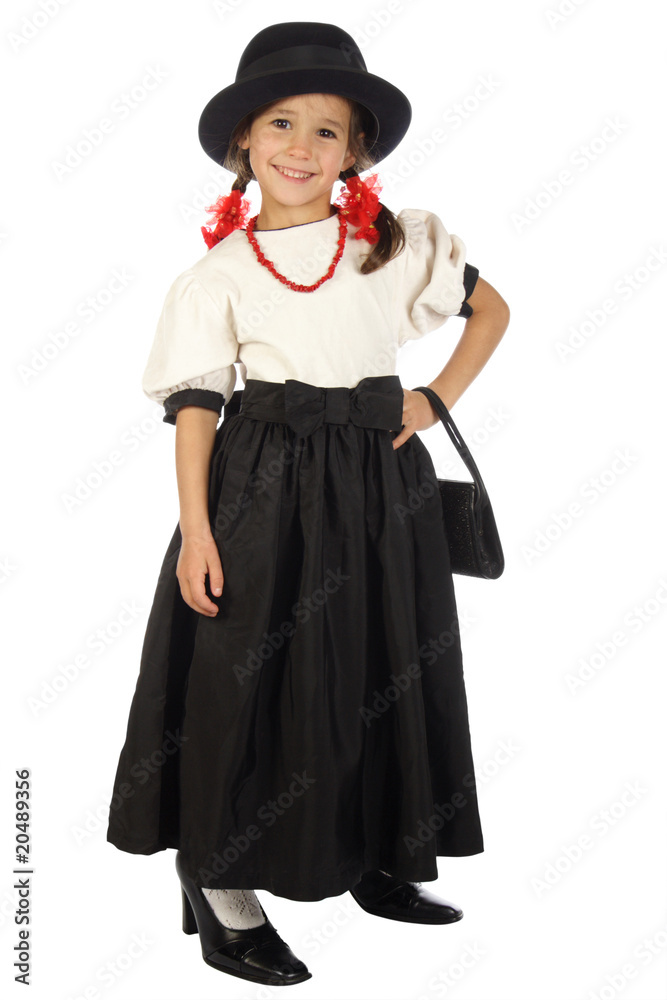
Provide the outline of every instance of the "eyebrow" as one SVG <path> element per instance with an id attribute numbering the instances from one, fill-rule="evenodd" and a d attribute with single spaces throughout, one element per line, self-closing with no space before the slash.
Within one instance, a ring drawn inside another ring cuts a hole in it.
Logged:
<path id="1" fill-rule="evenodd" d="M 282 114 L 295 115 L 298 113 L 292 110 L 283 107 L 281 108 L 275 108 L 268 114 Z M 342 131 L 344 126 L 339 122 L 328 118 L 324 118 L 321 120 L 328 124 L 338 127 Z"/>

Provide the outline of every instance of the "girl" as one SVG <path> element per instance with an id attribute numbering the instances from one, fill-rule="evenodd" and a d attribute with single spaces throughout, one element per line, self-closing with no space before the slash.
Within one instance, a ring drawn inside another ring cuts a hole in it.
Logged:
<path id="1" fill-rule="evenodd" d="M 184 931 L 199 934 L 204 959 L 216 969 L 262 984 L 299 983 L 312 975 L 277 933 L 255 895 L 257 887 L 294 900 L 316 900 L 350 891 L 360 907 L 375 915 L 412 922 L 445 923 L 461 918 L 461 909 L 423 889 L 420 881 L 437 879 L 437 856 L 474 855 L 482 849 L 455 597 L 434 464 L 416 432 L 438 421 L 425 393 L 403 389 L 394 371 L 397 349 L 456 315 L 467 317 L 463 336 L 445 369 L 429 384 L 450 408 L 480 371 L 508 326 L 506 303 L 465 259 L 465 245 L 430 211 L 405 209 L 396 216 L 378 200 L 378 175 L 361 182 L 359 171 L 376 164 L 397 146 L 410 124 L 410 102 L 396 87 L 369 73 L 353 38 L 337 26 L 313 21 L 274 24 L 254 37 L 243 53 L 235 82 L 212 98 L 201 116 L 198 136 L 208 155 L 237 174 L 230 195 L 215 204 L 215 229 L 202 228 L 209 251 L 171 284 L 141 384 L 148 397 L 164 404 L 164 421 L 175 425 L 180 519 L 165 555 L 146 629 L 140 669 L 114 786 L 107 839 L 121 850 L 144 855 L 174 847 L 182 892 Z M 261 212 L 250 220 L 243 193 L 252 178 L 261 187 Z M 331 201 L 335 181 L 346 182 L 337 204 Z M 238 361 L 245 388 L 235 390 Z"/>

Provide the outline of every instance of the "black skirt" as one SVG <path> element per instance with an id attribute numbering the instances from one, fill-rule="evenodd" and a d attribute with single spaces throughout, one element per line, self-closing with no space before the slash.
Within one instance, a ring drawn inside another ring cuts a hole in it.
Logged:
<path id="1" fill-rule="evenodd" d="M 284 384 L 251 379 L 231 397 L 216 435 L 210 469 L 209 516 L 224 575 L 222 596 L 212 596 L 207 577 L 206 593 L 220 609 L 212 619 L 190 608 L 183 599 L 175 572 L 182 538 L 178 524 L 162 562 L 144 639 L 139 673 L 113 789 L 107 837 L 118 849 L 138 855 L 179 848 L 190 876 L 202 887 L 263 889 L 294 900 L 317 900 L 347 891 L 367 871 L 379 868 L 413 882 L 438 878 L 436 857 L 473 855 L 483 851 L 470 737 L 456 601 L 434 463 L 417 433 L 394 451 L 392 441 L 402 427 L 403 390 L 398 375 L 363 378 L 354 388 L 326 388 L 288 379 Z"/>

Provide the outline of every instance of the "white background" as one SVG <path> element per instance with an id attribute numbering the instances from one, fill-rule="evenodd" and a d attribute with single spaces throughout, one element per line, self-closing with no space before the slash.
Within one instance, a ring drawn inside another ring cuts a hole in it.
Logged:
<path id="1" fill-rule="evenodd" d="M 504 544 L 507 570 L 497 582 L 455 577 L 460 613 L 475 619 L 462 640 L 485 848 L 477 857 L 439 859 L 440 878 L 426 887 L 459 904 L 466 915 L 457 925 L 421 927 L 369 916 L 348 895 L 303 904 L 258 891 L 271 919 L 314 976 L 289 992 L 302 998 L 483 998 L 491 1000 L 655 999 L 666 995 L 664 663 L 667 578 L 664 519 L 665 250 L 664 36 L 655 2 L 588 1 L 550 2 L 339 1 L 333 9 L 310 2 L 227 2 L 27 0 L 2 5 L 2 208 L 0 216 L 4 353 L 2 573 L 5 711 L 2 798 L 11 821 L 15 768 L 33 769 L 32 997 L 162 1000 L 283 995 L 216 972 L 202 962 L 197 939 L 183 936 L 173 852 L 131 857 L 105 842 L 106 812 L 159 566 L 178 519 L 172 428 L 140 390 L 140 380 L 164 297 L 172 279 L 204 254 L 201 210 L 232 184 L 197 143 L 197 119 L 209 97 L 233 80 L 241 52 L 254 33 L 277 20 L 333 19 L 357 39 L 370 69 L 405 90 L 414 108 L 413 124 L 399 149 L 378 167 L 386 205 L 432 209 L 467 245 L 467 257 L 511 305 L 511 325 L 493 356 L 452 412 L 484 475 Z M 398 373 L 405 388 L 426 383 L 439 374 L 465 322 L 457 318 L 401 351 Z M 0 873 L 0 938 L 4 981 L 13 978 L 13 827 L 4 821 Z M 440 425 L 422 433 L 441 475 L 468 478 Z M 105 116 L 115 125 L 98 146 L 59 179 L 55 165 Z M 65 500 L 115 450 L 123 461 L 72 509 Z M 78 310 L 89 295 L 102 304 L 114 270 L 127 273 L 127 286 L 88 323 Z M 164 78 L 124 117 L 112 110 L 152 69 Z M 84 652 L 90 663 L 64 682 L 66 666 Z M 87 643 L 98 628 L 111 637 L 99 655 Z M 131 625 L 115 627 L 124 604 L 138 609 Z M 72 321 L 79 333 L 49 347 Z M 133 934 L 148 942 L 128 960 Z M 447 136 L 421 155 L 437 127 Z M 573 690 L 567 681 L 583 671 L 587 679 Z M 559 355 L 577 329 L 579 346 Z M 258 211 L 259 188 L 247 191 Z"/>

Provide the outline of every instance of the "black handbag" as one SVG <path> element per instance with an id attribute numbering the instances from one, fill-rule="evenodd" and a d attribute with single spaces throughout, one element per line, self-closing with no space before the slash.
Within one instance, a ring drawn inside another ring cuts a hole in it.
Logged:
<path id="1" fill-rule="evenodd" d="M 496 580 L 504 571 L 504 556 L 489 497 L 476 464 L 467 446 L 463 440 L 448 410 L 435 391 L 426 386 L 420 386 L 413 390 L 423 392 L 430 401 L 473 478 L 471 482 L 438 479 L 445 529 L 449 545 L 451 568 L 453 573 Z"/>

